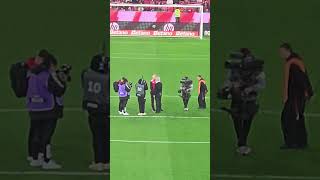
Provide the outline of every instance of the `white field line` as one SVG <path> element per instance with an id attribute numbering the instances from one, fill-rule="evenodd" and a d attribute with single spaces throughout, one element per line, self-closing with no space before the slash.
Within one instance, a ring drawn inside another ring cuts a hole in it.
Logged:
<path id="1" fill-rule="evenodd" d="M 244 180 L 254 179 L 258 180 L 260 179 L 267 180 L 265 179 L 275 180 L 279 180 L 283 179 L 288 180 L 320 180 L 320 176 L 285 176 L 267 175 L 239 175 L 233 174 L 235 175 L 229 174 L 217 174 L 212 176 L 218 179 L 216 180 L 220 180 L 217 178 L 229 179 L 227 180 L 234 179 L 246 179 Z"/>
<path id="2" fill-rule="evenodd" d="M 149 140 L 151 141 L 137 140 L 110 140 L 111 142 L 128 143 L 135 143 L 152 144 L 210 144 L 210 141 L 153 141 Z"/>
<path id="3" fill-rule="evenodd" d="M 120 56 L 116 57 L 114 56 L 109 59 L 113 60 L 111 59 L 117 59 L 117 61 L 121 60 L 122 61 L 142 60 L 161 60 L 161 62 L 166 61 L 179 60 L 183 61 L 190 60 L 193 62 L 198 61 L 206 61 L 210 62 L 210 59 L 209 55 L 208 57 L 138 57 L 130 56 L 132 57 L 126 56 Z"/>
<path id="4" fill-rule="evenodd" d="M 188 58 L 192 57 L 194 58 L 201 57 L 199 58 L 204 57 L 210 57 L 210 54 L 197 54 L 187 55 L 187 56 L 183 54 L 166 53 L 157 53 L 151 54 L 153 53 L 147 54 L 149 53 L 143 53 L 143 57 L 152 57 L 165 56 L 164 58 L 168 57 L 169 56 L 173 57 L 171 58 L 177 57 L 184 58 Z M 120 56 L 131 57 L 137 55 L 137 56 L 141 56 L 141 54 L 139 53 L 136 54 L 132 53 L 111 53 L 111 58 L 113 58 L 113 56 Z"/>
<path id="5" fill-rule="evenodd" d="M 13 175 L 17 176 L 34 175 L 48 175 L 65 176 L 106 176 L 110 174 L 106 172 L 75 172 L 51 171 L 0 171 L 0 175 Z"/>

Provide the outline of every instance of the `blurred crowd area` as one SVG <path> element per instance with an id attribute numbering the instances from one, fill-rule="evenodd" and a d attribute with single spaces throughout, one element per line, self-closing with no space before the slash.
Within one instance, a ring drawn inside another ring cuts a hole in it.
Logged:
<path id="1" fill-rule="evenodd" d="M 124 3 L 129 4 L 152 4 L 163 5 L 178 4 L 182 5 L 195 4 L 202 4 L 204 8 L 204 12 L 210 12 L 210 0 L 111 0 L 111 3 L 118 4 Z M 156 7 L 110 7 L 113 9 L 131 11 L 174 11 L 174 8 L 170 7 L 160 7 L 162 8 Z M 183 12 L 198 12 L 199 10 L 199 8 L 178 8 Z"/>

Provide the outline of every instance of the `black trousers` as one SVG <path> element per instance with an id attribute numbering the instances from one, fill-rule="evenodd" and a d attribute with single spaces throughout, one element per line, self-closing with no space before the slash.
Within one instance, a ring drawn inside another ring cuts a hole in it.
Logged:
<path id="1" fill-rule="evenodd" d="M 156 107 L 156 113 L 160 113 L 162 110 L 162 101 L 161 103 L 162 96 L 160 95 L 155 95 Z"/>
<path id="2" fill-rule="evenodd" d="M 152 111 L 156 111 L 155 106 L 155 95 L 153 94 L 151 94 L 151 105 Z"/>
<path id="3" fill-rule="evenodd" d="M 128 97 L 120 97 L 119 100 L 119 110 L 120 112 L 123 111 L 125 112 L 125 109 L 128 101 Z"/>
<path id="4" fill-rule="evenodd" d="M 205 94 L 204 93 L 200 93 L 198 96 L 198 100 L 199 108 L 201 109 L 205 109 L 206 107 Z"/>
<path id="5" fill-rule="evenodd" d="M 89 117 L 88 117 L 90 129 L 92 134 L 92 142 L 94 154 L 94 157 L 95 163 L 102 163 L 107 164 L 105 163 L 110 163 L 110 132 L 109 128 L 110 120 L 108 114 L 110 113 L 103 113 L 91 111 L 91 113 L 89 110 Z"/>
<path id="6" fill-rule="evenodd" d="M 139 111 L 141 113 L 145 113 L 145 104 L 146 100 L 145 97 L 138 97 Z"/>
<path id="7" fill-rule="evenodd" d="M 29 146 L 29 154 L 34 160 L 38 159 L 38 155 L 39 153 L 43 153 L 44 155 L 44 159 L 47 163 L 49 161 L 51 157 L 48 156 L 46 150 L 46 146 L 51 143 L 51 140 L 56 128 L 57 123 L 57 119 L 55 118 L 50 118 L 48 119 L 41 119 L 43 120 L 37 119 L 31 119 L 29 134 L 29 138 L 28 142 Z"/>
<path id="8" fill-rule="evenodd" d="M 189 96 L 182 96 L 183 101 L 184 105 L 184 108 L 187 108 L 188 107 L 188 103 L 190 98 Z"/>
<path id="9" fill-rule="evenodd" d="M 255 101 L 250 101 L 252 102 L 242 102 L 238 104 L 239 103 L 232 103 L 232 105 L 231 109 L 232 113 L 231 115 L 233 120 L 234 128 L 236 133 L 237 139 L 237 143 L 238 147 L 245 146 L 247 145 L 247 140 L 250 130 L 253 119 L 255 115 L 258 110 L 258 106 Z"/>
<path id="10" fill-rule="evenodd" d="M 285 144 L 290 147 L 303 147 L 307 145 L 308 144 L 307 139 L 307 129 L 306 131 L 304 112 L 305 106 L 305 102 L 302 102 L 301 106 L 297 106 L 299 107 L 298 110 L 296 105 L 293 101 L 289 100 L 285 103 L 281 116 L 281 125 L 284 141 Z"/>

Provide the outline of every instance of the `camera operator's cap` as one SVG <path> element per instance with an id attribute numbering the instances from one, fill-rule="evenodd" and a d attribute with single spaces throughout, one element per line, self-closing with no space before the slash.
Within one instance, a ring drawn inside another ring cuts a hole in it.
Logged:
<path id="1" fill-rule="evenodd" d="M 38 53 L 38 56 L 44 58 L 48 57 L 49 56 L 49 52 L 45 49 L 41 49 Z"/>
<path id="2" fill-rule="evenodd" d="M 100 72 L 105 72 L 107 68 L 107 65 L 108 59 L 103 56 L 102 54 L 98 54 L 98 55 L 93 56 L 93 58 L 92 58 L 90 67 L 93 71 Z"/>

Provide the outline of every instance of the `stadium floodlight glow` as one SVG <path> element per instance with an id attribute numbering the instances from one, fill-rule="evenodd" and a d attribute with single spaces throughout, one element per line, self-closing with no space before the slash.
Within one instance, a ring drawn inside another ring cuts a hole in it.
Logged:
<path id="1" fill-rule="evenodd" d="M 198 4 L 183 5 L 173 4 L 162 5 L 152 4 L 122 4 L 110 3 L 110 36 L 134 36 L 157 37 L 184 37 L 203 38 L 204 10 L 203 6 Z M 175 17 L 175 13 L 174 10 L 178 8 L 181 9 L 181 15 L 179 19 Z"/>

